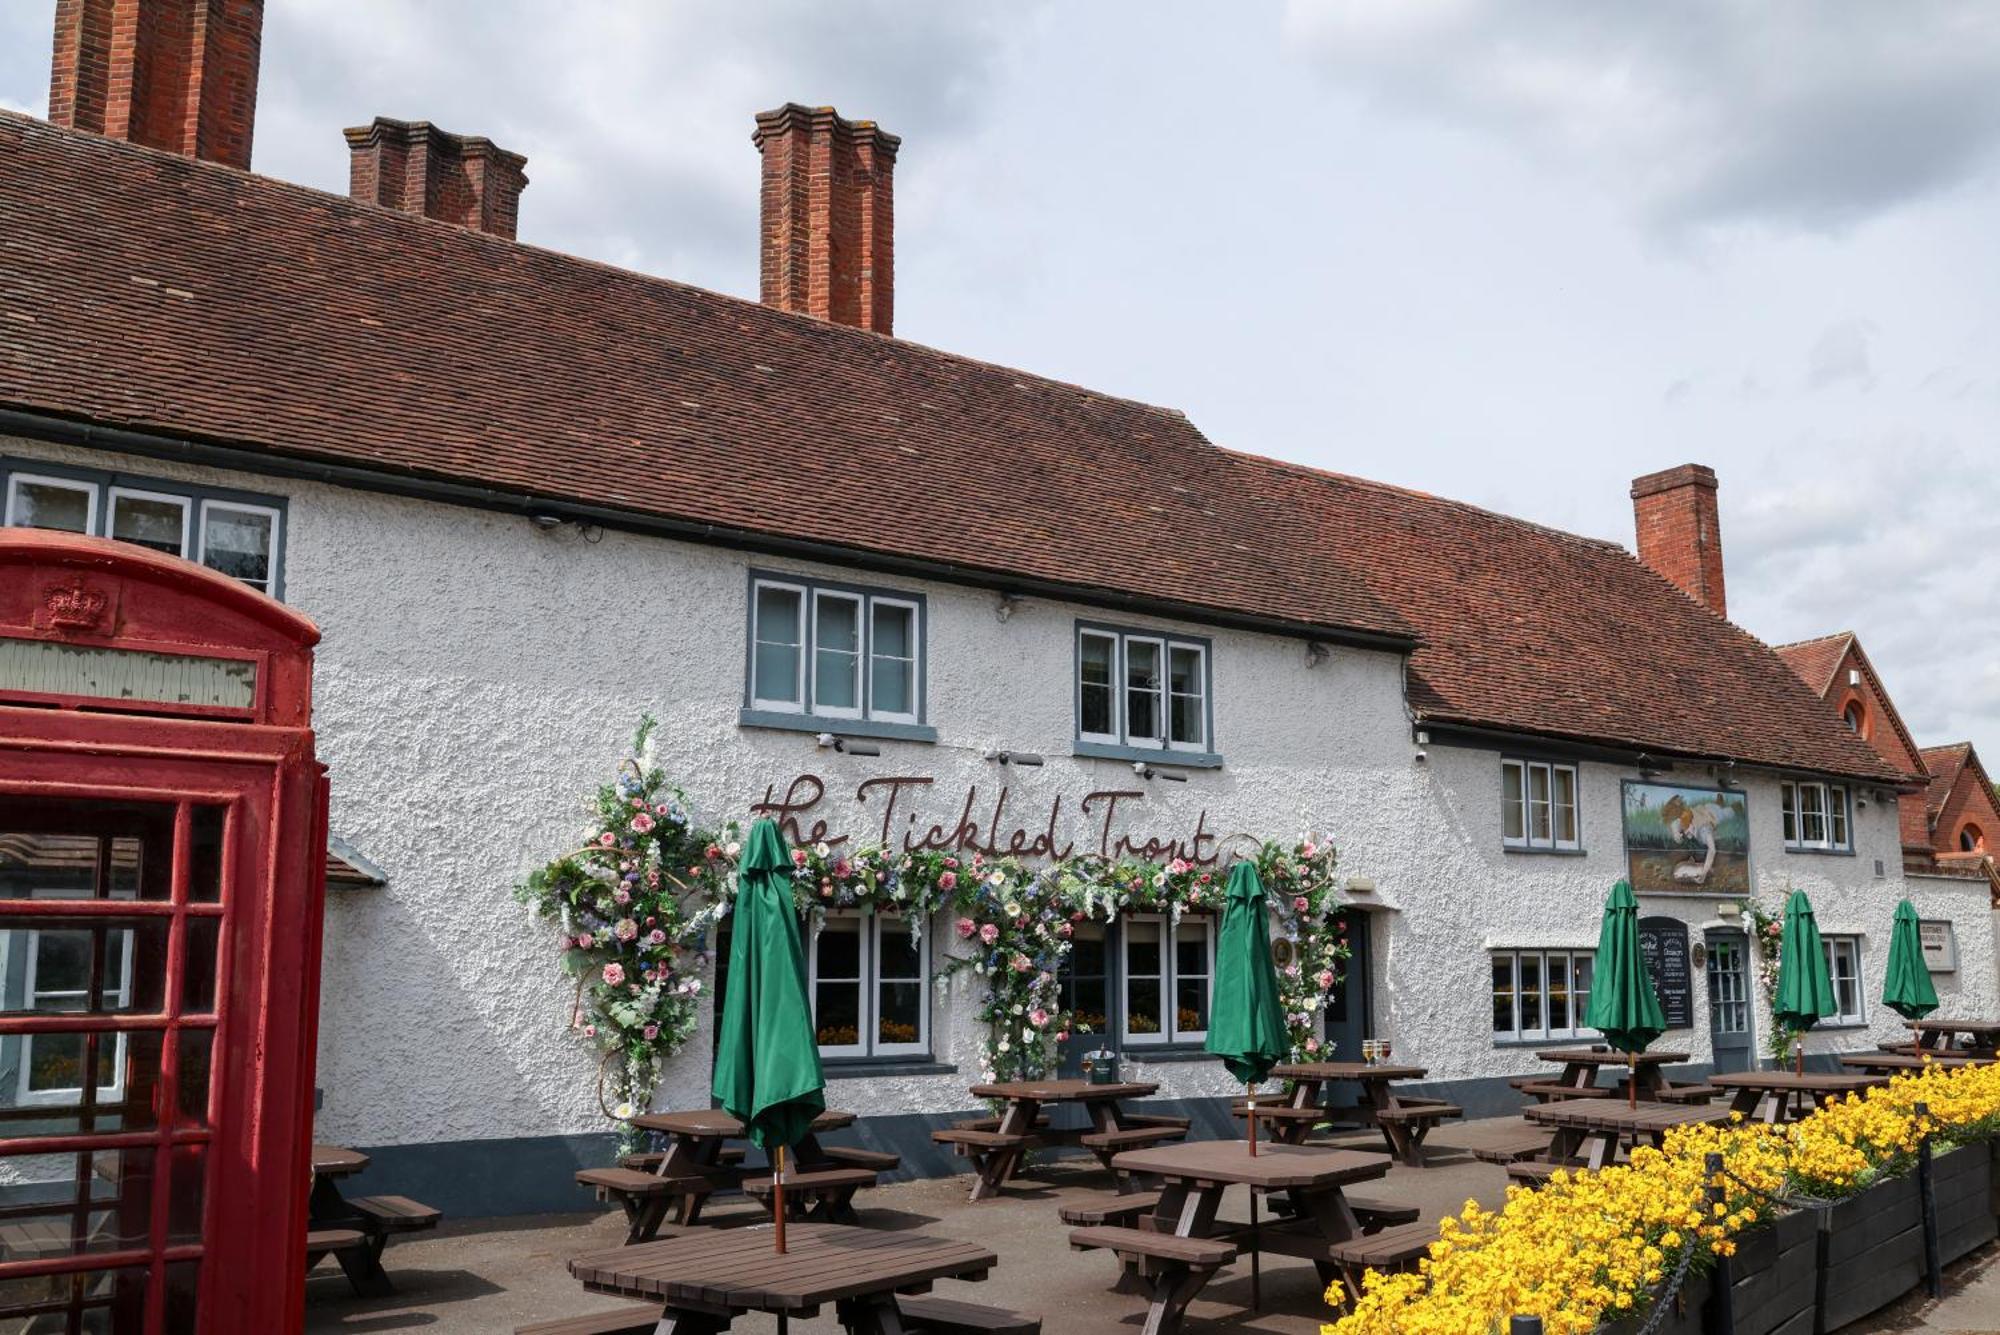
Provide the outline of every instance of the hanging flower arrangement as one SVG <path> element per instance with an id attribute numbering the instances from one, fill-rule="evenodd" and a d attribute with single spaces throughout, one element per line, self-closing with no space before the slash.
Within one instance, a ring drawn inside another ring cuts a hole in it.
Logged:
<path id="1" fill-rule="evenodd" d="M 1750 933 L 1757 981 L 1768 1015 L 1774 1015 L 1780 970 L 1783 929 L 1782 919 L 1753 900 L 1739 900 L 1743 913 L 1751 920 L 1752 928 Z M 1766 1028 L 1766 1054 L 1781 1063 L 1791 1057 L 1793 1043 L 1804 1031 L 1778 1021 L 1774 1017 Z"/>
<path id="2" fill-rule="evenodd" d="M 829 910 L 898 913 L 920 934 L 932 920 L 949 932 L 941 989 L 964 975 L 978 988 L 978 1017 L 986 1025 L 981 1080 L 1038 1078 L 1055 1067 L 1059 1044 L 1092 1028 L 1065 1006 L 1059 978 L 1080 924 L 1115 921 L 1123 913 L 1220 913 L 1227 879 L 1221 869 L 1178 859 L 1163 863 L 1085 855 L 1031 865 L 1017 858 L 818 844 L 794 847 L 794 901 L 813 929 Z M 641 759 L 654 722 L 646 718 L 614 783 L 598 790 L 584 846 L 533 872 L 518 894 L 539 913 L 560 922 L 562 967 L 580 980 L 575 1025 L 604 1052 L 622 1109 L 647 1105 L 664 1064 L 694 1032 L 707 945 L 734 905 L 740 826 L 731 821 L 712 833 L 693 826 L 684 796 Z M 1332 844 L 1307 835 L 1289 845 L 1263 841 L 1251 855 L 1269 894 L 1277 934 L 1291 942 L 1291 957 L 1278 974 L 1295 1060 L 1320 1053 L 1321 1018 L 1351 955 Z"/>

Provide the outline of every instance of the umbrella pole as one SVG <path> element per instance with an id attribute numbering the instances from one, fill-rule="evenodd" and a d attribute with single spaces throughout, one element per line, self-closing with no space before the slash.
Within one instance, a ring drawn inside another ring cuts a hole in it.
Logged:
<path id="1" fill-rule="evenodd" d="M 1249 1153 L 1253 1157 L 1257 1155 L 1257 1129 L 1255 1083 L 1247 1083 L 1246 1086 L 1247 1102 L 1248 1142 Z M 1252 1210 L 1254 1215 L 1255 1203 L 1253 1194 Z"/>
<path id="2" fill-rule="evenodd" d="M 1795 1074 L 1803 1076 L 1803 1038 L 1797 1038 L 1794 1043 L 1795 1065 Z"/>
<path id="3" fill-rule="evenodd" d="M 1628 1109 L 1636 1109 L 1636 1060 L 1628 1060 Z"/>
<path id="4" fill-rule="evenodd" d="M 786 1253 L 786 1205 L 783 1185 L 786 1148 L 781 1145 L 774 1150 L 773 1201 L 775 1228 L 775 1251 L 781 1255 Z"/>

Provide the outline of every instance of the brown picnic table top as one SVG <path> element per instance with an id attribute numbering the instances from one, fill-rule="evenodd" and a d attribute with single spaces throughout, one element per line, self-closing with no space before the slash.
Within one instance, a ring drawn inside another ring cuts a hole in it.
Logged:
<path id="1" fill-rule="evenodd" d="M 1287 1079 L 1374 1081 L 1418 1080 L 1427 1075 L 1427 1068 L 1415 1066 L 1386 1063 L 1344 1062 L 1303 1062 L 1282 1064 L 1271 1068 L 1274 1076 Z"/>
<path id="2" fill-rule="evenodd" d="M 355 1175 L 365 1170 L 371 1163 L 369 1156 L 358 1151 L 331 1145 L 314 1143 L 311 1150 L 312 1171 L 317 1178 L 337 1178 Z"/>
<path id="3" fill-rule="evenodd" d="M 1386 1176 L 1391 1164 L 1380 1154 L 1313 1146 L 1264 1143 L 1253 1156 L 1244 1140 L 1213 1140 L 1183 1143 L 1121 1152 L 1113 1162 L 1119 1170 L 1205 1186 L 1217 1184 L 1247 1185 L 1257 1190 L 1320 1189 Z"/>
<path id="4" fill-rule="evenodd" d="M 662 1305 L 662 1330 L 691 1335 L 726 1330 L 735 1315 L 756 1311 L 811 1317 L 823 1303 L 838 1303 L 843 1327 L 866 1335 L 896 1330 L 894 1294 L 924 1289 L 939 1278 L 982 1280 L 998 1260 L 992 1251 L 975 1243 L 908 1232 L 801 1223 L 787 1227 L 788 1252 L 776 1254 L 772 1230 L 766 1227 L 691 1232 L 662 1240 L 581 1255 L 569 1261 L 570 1272 L 589 1290 Z"/>
<path id="5" fill-rule="evenodd" d="M 632 1124 L 642 1129 L 670 1135 L 698 1138 L 742 1138 L 746 1133 L 740 1120 L 718 1108 L 638 1114 L 631 1119 Z M 837 1130 L 850 1126 L 858 1118 L 854 1112 L 828 1109 L 815 1118 L 809 1129 L 814 1132 Z"/>
<path id="6" fill-rule="evenodd" d="M 974 1098 L 1043 1103 L 1084 1102 L 1146 1098 L 1158 1091 L 1157 1082 L 1125 1082 L 1102 1084 L 1080 1079 L 1058 1079 L 1056 1080 L 996 1082 L 971 1086 L 969 1092 Z"/>
<path id="7" fill-rule="evenodd" d="M 1636 1066 L 1641 1068 L 1684 1063 L 1689 1060 L 1689 1054 L 1663 1051 L 1649 1051 L 1634 1053 L 1586 1048 L 1538 1050 L 1535 1055 L 1539 1060 L 1573 1066 Z"/>
<path id="8" fill-rule="evenodd" d="M 1949 1049 L 1959 1035 L 1964 1035 L 1969 1041 L 1965 1050 L 1974 1055 L 1993 1056 L 2000 1047 L 2000 1021 L 1965 1020 L 1932 1016 L 1921 1019 L 1905 1021 L 1905 1026 L 1915 1034 L 1919 1046 L 1926 1050 L 1936 1051 Z"/>
<path id="9" fill-rule="evenodd" d="M 1911 1071 L 1933 1066 L 1949 1070 L 1970 1066 L 1991 1065 L 1993 1058 L 1936 1054 L 1926 1051 L 1921 1053 L 1882 1051 L 1876 1052 L 1844 1054 L 1838 1059 L 1843 1066 L 1861 1070 L 1894 1073 Z"/>
<path id="10" fill-rule="evenodd" d="M 1860 1093 L 1882 1082 L 1881 1077 L 1867 1074 L 1799 1073 L 1787 1069 L 1714 1074 L 1708 1083 L 1735 1092 L 1729 1109 L 1749 1117 L 1762 1113 L 1765 1120 L 1774 1123 L 1791 1119 L 1848 1094 Z"/>
<path id="11" fill-rule="evenodd" d="M 1691 1105 L 1654 1102 L 1632 1106 L 1612 1100 L 1566 1100 L 1522 1108 L 1521 1115 L 1527 1120 L 1544 1125 L 1588 1131 L 1627 1134 L 1656 1134 L 1680 1125 L 1697 1124 L 1718 1124 L 1729 1120 L 1732 1114 L 1729 1109 L 1697 1104 Z"/>

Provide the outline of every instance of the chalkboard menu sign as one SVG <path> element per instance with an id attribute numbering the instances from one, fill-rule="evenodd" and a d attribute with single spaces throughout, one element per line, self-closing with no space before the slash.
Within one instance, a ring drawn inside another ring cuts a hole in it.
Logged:
<path id="1" fill-rule="evenodd" d="M 1688 928 L 1682 920 L 1669 917 L 1640 918 L 1637 927 L 1640 950 L 1653 981 L 1669 1030 L 1692 1028 L 1693 1021 Z"/>

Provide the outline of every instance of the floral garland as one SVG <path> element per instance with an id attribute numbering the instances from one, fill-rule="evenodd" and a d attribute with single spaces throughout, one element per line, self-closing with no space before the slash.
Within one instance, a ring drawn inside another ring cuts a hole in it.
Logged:
<path id="1" fill-rule="evenodd" d="M 1767 1055 L 1781 1063 L 1791 1058 L 1793 1043 L 1804 1033 L 1802 1029 L 1782 1023 L 1774 1017 L 1780 970 L 1783 929 L 1782 920 L 1753 900 L 1738 901 L 1744 912 L 1752 921 L 1751 941 L 1755 951 L 1755 969 L 1759 987 L 1765 1003 L 1766 1014 L 1771 1017 L 1765 1044 Z"/>
<path id="2" fill-rule="evenodd" d="M 517 893 L 541 915 L 559 920 L 562 967 L 580 981 L 574 1025 L 606 1055 L 622 1118 L 650 1102 L 664 1063 L 694 1032 L 708 940 L 734 907 L 740 828 L 734 821 L 711 833 L 693 825 L 684 795 L 642 759 L 654 725 L 644 718 L 615 782 L 598 789 L 585 845 L 535 871 Z M 1063 1005 L 1059 977 L 1079 924 L 1114 921 L 1121 913 L 1221 913 L 1228 878 L 1218 869 L 1177 859 L 1162 864 L 1085 855 L 1032 866 L 1016 858 L 872 846 L 848 849 L 821 844 L 793 848 L 795 901 L 815 930 L 829 910 L 897 913 L 920 934 L 929 918 L 950 918 L 954 950 L 939 975 L 941 989 L 962 973 L 983 983 L 977 1015 L 986 1026 L 981 1079 L 1040 1078 L 1056 1065 L 1059 1044 L 1093 1026 Z M 1263 841 L 1253 854 L 1281 934 L 1292 942 L 1292 958 L 1278 973 L 1295 1060 L 1320 1052 L 1320 1019 L 1351 955 L 1332 845 L 1307 835 L 1289 846 Z"/>

